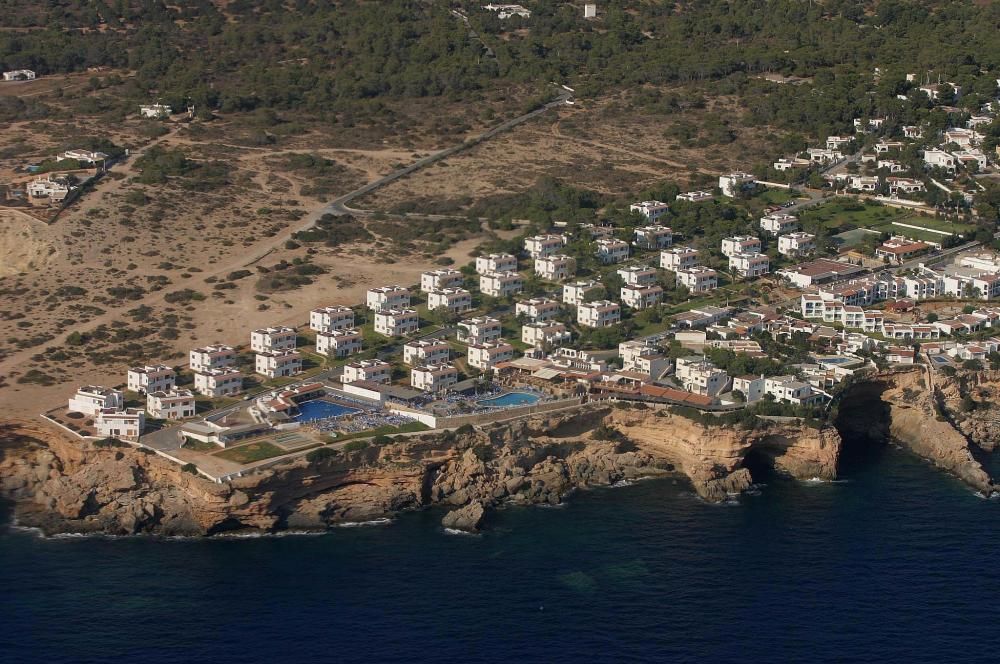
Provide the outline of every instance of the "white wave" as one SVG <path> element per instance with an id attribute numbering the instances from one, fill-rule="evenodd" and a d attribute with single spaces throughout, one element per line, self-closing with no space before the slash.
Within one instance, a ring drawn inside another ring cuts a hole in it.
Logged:
<path id="1" fill-rule="evenodd" d="M 463 536 L 480 537 L 479 533 L 475 533 L 464 530 L 448 528 L 447 527 L 443 529 L 446 534 L 451 535 Z"/>
<path id="2" fill-rule="evenodd" d="M 392 523 L 392 519 L 388 518 L 381 518 L 372 520 L 356 522 L 346 522 L 335 524 L 333 524 L 333 527 L 344 528 L 349 528 L 371 526 L 380 526 L 387 525 Z"/>
<path id="3" fill-rule="evenodd" d="M 635 484 L 635 480 L 623 479 L 610 484 L 610 488 L 619 488 L 631 486 Z"/>

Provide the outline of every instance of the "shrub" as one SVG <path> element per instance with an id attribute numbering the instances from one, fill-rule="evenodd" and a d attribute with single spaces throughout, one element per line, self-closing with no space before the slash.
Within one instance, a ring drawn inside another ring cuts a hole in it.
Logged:
<path id="1" fill-rule="evenodd" d="M 189 473 L 193 475 L 198 475 L 198 470 L 196 465 L 192 463 L 187 463 L 181 467 L 181 471 Z"/>
<path id="2" fill-rule="evenodd" d="M 94 442 L 93 445 L 98 448 L 125 448 L 130 446 L 128 444 L 116 438 L 109 437 Z"/>
<path id="3" fill-rule="evenodd" d="M 372 443 L 379 445 L 383 445 L 391 443 L 393 440 L 390 436 L 382 434 L 376 436 L 372 439 Z"/>
<path id="4" fill-rule="evenodd" d="M 369 447 L 369 442 L 364 440 L 349 441 L 344 447 L 344 451 L 349 453 L 366 449 Z"/>
<path id="5" fill-rule="evenodd" d="M 309 463 L 316 463 L 338 456 L 338 451 L 328 447 L 322 447 L 311 451 L 305 457 Z"/>

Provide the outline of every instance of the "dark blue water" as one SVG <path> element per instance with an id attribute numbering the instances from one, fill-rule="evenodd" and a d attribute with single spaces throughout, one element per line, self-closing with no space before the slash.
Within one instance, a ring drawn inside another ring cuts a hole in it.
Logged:
<path id="1" fill-rule="evenodd" d="M 833 484 L 770 483 L 759 496 L 743 498 L 739 505 L 713 506 L 697 501 L 683 485 L 661 480 L 577 494 L 564 509 L 510 509 L 495 515 L 485 536 L 448 536 L 438 527 L 439 512 L 410 513 L 385 526 L 342 528 L 324 536 L 178 541 L 139 539 L 43 539 L 15 531 L 0 535 L 0 662 L 119 662 L 536 661 L 554 662 L 607 661 L 996 661 L 996 613 L 1000 589 L 998 502 L 978 499 L 961 485 L 902 452 L 887 450 L 845 469 L 848 482 Z"/>
<path id="2" fill-rule="evenodd" d="M 300 422 L 307 422 L 337 417 L 347 414 L 360 412 L 359 409 L 347 407 L 342 405 L 321 399 L 315 399 L 299 404 L 299 414 L 294 419 Z"/>

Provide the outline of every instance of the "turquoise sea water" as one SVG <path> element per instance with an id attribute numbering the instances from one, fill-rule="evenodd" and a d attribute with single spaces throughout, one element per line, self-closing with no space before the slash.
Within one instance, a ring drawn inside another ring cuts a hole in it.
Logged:
<path id="1" fill-rule="evenodd" d="M 889 448 L 861 456 L 844 468 L 845 481 L 836 483 L 769 482 L 759 493 L 729 505 L 708 505 L 697 499 L 683 483 L 660 479 L 575 494 L 563 508 L 509 508 L 493 515 L 483 536 L 448 535 L 439 527 L 439 510 L 406 514 L 385 525 L 336 529 L 325 535 L 203 540 L 72 538 L 48 539 L 7 529 L 0 536 L 0 662 L 324 662 L 441 661 L 445 662 L 718 661 L 996 661 L 996 608 L 1000 590 L 1000 502 L 979 499 L 960 484 L 909 455 Z"/>

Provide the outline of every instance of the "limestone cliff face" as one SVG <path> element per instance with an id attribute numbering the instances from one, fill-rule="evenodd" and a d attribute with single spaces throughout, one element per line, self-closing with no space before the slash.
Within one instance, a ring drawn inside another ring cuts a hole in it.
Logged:
<path id="1" fill-rule="evenodd" d="M 957 428 L 976 445 L 985 451 L 995 451 L 1000 449 L 1000 371 L 971 371 L 963 370 L 953 377 L 936 376 L 935 382 L 944 407 Z M 967 396 L 971 398 L 974 406 L 972 410 L 968 410 L 963 398 Z"/>
<path id="2" fill-rule="evenodd" d="M 780 474 L 799 479 L 835 479 L 842 441 L 837 431 L 830 427 L 816 428 L 806 426 L 796 421 L 779 422 L 762 420 L 754 429 L 699 424 L 662 410 L 615 410 L 608 420 L 641 450 L 672 464 L 690 478 L 696 490 L 704 498 L 715 501 L 724 499 L 729 494 L 738 493 L 748 489 L 753 479 L 744 464 L 748 454 L 755 454 Z"/>

